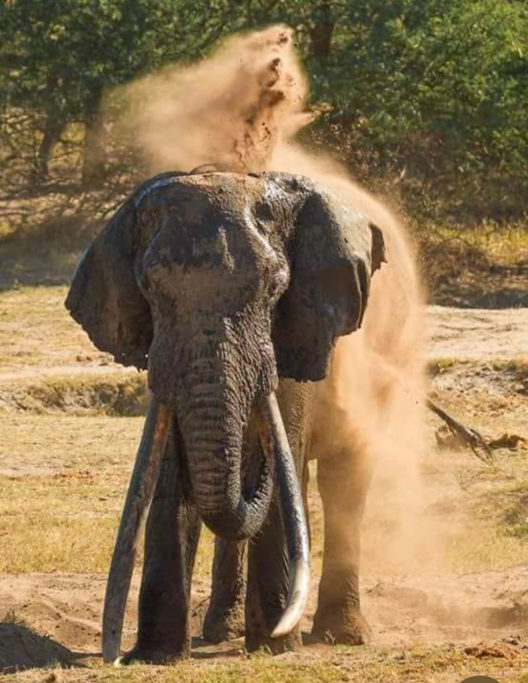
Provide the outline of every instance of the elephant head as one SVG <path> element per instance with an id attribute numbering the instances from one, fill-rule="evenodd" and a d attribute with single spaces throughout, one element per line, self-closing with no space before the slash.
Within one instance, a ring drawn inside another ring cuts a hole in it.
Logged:
<path id="1" fill-rule="evenodd" d="M 161 450 L 163 443 L 163 425 L 174 416 L 181 431 L 195 503 L 206 525 L 225 538 L 244 538 L 256 533 L 265 519 L 273 487 L 273 457 L 263 458 L 257 480 L 245 486 L 241 472 L 241 448 L 252 410 L 261 415 L 263 442 L 272 434 L 279 451 L 287 446 L 273 394 L 280 376 L 308 382 L 324 379 L 335 339 L 359 328 L 367 301 L 370 278 L 383 259 L 383 239 L 379 230 L 350 207 L 304 178 L 272 173 L 252 175 L 213 172 L 192 174 L 164 174 L 142 185 L 112 218 L 87 251 L 73 279 L 66 306 L 99 349 L 112 353 L 118 362 L 148 370 L 148 382 L 157 407 L 143 438 L 143 451 Z M 285 516 L 285 524 L 302 525 L 302 506 L 297 495 L 297 511 Z M 292 476 L 279 489 L 287 498 Z M 305 530 L 296 529 L 290 538 L 306 537 Z"/>

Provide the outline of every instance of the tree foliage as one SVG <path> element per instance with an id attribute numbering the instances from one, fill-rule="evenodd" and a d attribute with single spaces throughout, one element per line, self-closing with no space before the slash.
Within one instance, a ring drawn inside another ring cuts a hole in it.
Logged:
<path id="1" fill-rule="evenodd" d="M 207 52 L 215 40 L 235 30 L 254 28 L 281 21 L 295 27 L 300 50 L 311 78 L 314 104 L 325 110 L 318 129 L 347 139 L 355 154 L 374 153 L 382 167 L 395 166 L 417 176 L 475 174 L 485 178 L 494 172 L 527 180 L 528 138 L 528 8 L 523 0 L 273 0 L 194 0 L 27 0 L 4 0 L 0 10 L 0 24 L 6 28 L 0 51 L 1 110 L 35 111 L 39 124 L 40 175 L 45 175 L 47 154 L 67 124 L 82 123 L 88 133 L 97 123 L 97 112 L 105 90 L 172 61 L 195 59 Z"/>

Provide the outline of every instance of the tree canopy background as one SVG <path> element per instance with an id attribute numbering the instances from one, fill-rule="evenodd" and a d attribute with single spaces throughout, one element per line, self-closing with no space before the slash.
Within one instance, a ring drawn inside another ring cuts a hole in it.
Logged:
<path id="1" fill-rule="evenodd" d="M 312 88 L 312 107 L 321 114 L 303 136 L 312 145 L 324 144 L 372 189 L 388 192 L 422 232 L 440 225 L 509 224 L 523 220 L 528 186 L 528 5 L 522 0 L 238 0 L 5 0 L 0 4 L 0 146 L 3 191 L 49 186 L 58 162 L 67 163 L 69 177 L 82 190 L 108 184 L 128 163 L 112 147 L 99 113 L 102 100 L 113 88 L 170 63 L 195 60 L 207 54 L 217 40 L 232 32 L 281 22 L 293 27 Z"/>

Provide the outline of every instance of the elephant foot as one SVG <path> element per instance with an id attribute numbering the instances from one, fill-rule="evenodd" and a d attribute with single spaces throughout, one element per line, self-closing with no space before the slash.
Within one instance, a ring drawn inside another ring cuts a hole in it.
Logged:
<path id="1" fill-rule="evenodd" d="M 203 628 L 203 638 L 210 643 L 215 644 L 225 641 L 233 640 L 244 635 L 244 604 L 240 603 L 225 609 L 210 604 L 205 617 Z"/>
<path id="2" fill-rule="evenodd" d="M 188 647 L 183 650 L 178 650 L 173 647 L 168 646 L 141 644 L 138 643 L 133 649 L 121 657 L 118 661 L 118 665 L 126 666 L 135 663 L 162 664 L 166 664 L 188 658 L 190 655 L 190 650 Z"/>
<path id="3" fill-rule="evenodd" d="M 339 610 L 333 611 L 328 610 L 323 614 L 316 613 L 312 630 L 312 635 L 325 642 L 331 644 L 360 645 L 366 644 L 370 642 L 372 638 L 372 631 L 366 619 L 359 610 L 349 611 L 343 611 Z"/>
<path id="4" fill-rule="evenodd" d="M 281 654 L 288 652 L 299 651 L 302 647 L 302 641 L 300 632 L 297 628 L 291 633 L 286 636 L 277 638 L 272 638 L 268 635 L 260 631 L 256 631 L 250 628 L 246 632 L 245 644 L 247 652 L 253 652 L 262 650 L 274 655 Z"/>

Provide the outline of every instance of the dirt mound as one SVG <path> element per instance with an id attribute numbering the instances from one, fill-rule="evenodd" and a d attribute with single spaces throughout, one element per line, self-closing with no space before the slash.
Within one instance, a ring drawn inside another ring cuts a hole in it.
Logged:
<path id="1" fill-rule="evenodd" d="M 89 373 L 85 374 L 74 373 L 64 376 L 53 375 L 0 383 L 0 409 L 41 414 L 61 412 L 76 415 L 98 414 L 135 416 L 144 414 L 147 402 L 146 377 L 144 373 L 109 373 L 105 374 Z"/>
<path id="2" fill-rule="evenodd" d="M 439 644 L 472 643 L 499 638 L 509 642 L 523 643 L 527 636 L 528 596 L 525 588 L 528 583 L 528 567 L 524 566 L 501 571 L 461 576 L 371 576 L 364 580 L 364 602 L 366 614 L 374 628 L 374 647 L 414 647 L 425 641 Z M 105 576 L 93 574 L 65 574 L 6 576 L 1 577 L 0 607 L 0 671 L 6 673 L 16 670 L 56 665 L 68 667 L 86 664 L 91 657 L 100 657 L 100 625 Z M 237 654 L 243 651 L 242 639 L 231 645 L 205 645 L 199 638 L 208 592 L 207 582 L 201 581 L 193 586 L 192 629 L 195 647 L 200 646 L 196 658 L 205 659 L 226 653 L 226 647 Z M 137 611 L 132 601 L 127 614 L 125 629 L 125 649 L 133 644 Z M 310 632 L 316 591 L 312 591 L 310 610 L 303 622 L 303 631 Z M 306 639 L 308 650 L 320 647 Z M 137 594 L 137 575 L 131 592 Z"/>
<path id="3" fill-rule="evenodd" d="M 64 574 L 53 574 L 3 575 L 0 586 L 0 617 L 4 627 L 4 631 L 11 639 L 14 646 L 20 648 L 20 657 L 43 659 L 48 651 L 52 652 L 54 640 L 62 649 L 61 662 L 65 656 L 68 662 L 72 661 L 74 651 L 79 650 L 86 652 L 97 651 L 100 619 L 100 607 L 104 590 L 104 576 Z M 26 642 L 30 644 L 30 652 L 23 651 Z M 2 667 L 7 666 L 4 657 L 0 662 Z"/>
<path id="4" fill-rule="evenodd" d="M 98 630 L 97 617 L 90 599 L 97 592 L 98 580 L 80 580 L 71 576 L 53 576 L 40 574 L 26 577 L 3 577 L 0 596 L 0 672 L 5 673 L 23 669 L 57 666 L 69 667 L 75 664 L 77 647 L 83 649 L 85 654 L 96 648 Z"/>
<path id="5" fill-rule="evenodd" d="M 365 601 L 367 612 L 379 629 L 378 641 L 394 643 L 394 639 L 402 643 L 422 638 L 428 641 L 457 641 L 489 638 L 501 632 L 512 637 L 525 637 L 528 632 L 528 597 L 526 589 L 528 577 L 528 567 L 522 566 L 501 571 L 462 575 L 431 575 L 373 578 L 365 582 Z"/>
<path id="6" fill-rule="evenodd" d="M 68 667 L 78 665 L 89 657 L 100 657 L 101 618 L 106 576 L 101 574 L 66 574 L 62 573 L 46 574 L 38 573 L 15 576 L 6 575 L 0 576 L 0 673 L 7 673 L 22 669 L 47 667 L 55 665 Z M 191 628 L 194 636 L 200 636 L 210 587 L 203 582 L 196 582 L 193 591 L 193 610 L 191 616 Z M 124 638 L 124 649 L 132 647 L 135 637 L 137 614 L 135 602 L 131 599 L 126 616 Z M 136 573 L 131 592 L 137 595 L 139 577 Z"/>
<path id="7" fill-rule="evenodd" d="M 49 637 L 41 636 L 21 623 L 0 623 L 0 673 L 13 673 L 21 670 L 33 668 L 41 668 L 52 666 L 68 667 L 73 665 L 75 658 L 72 652 Z"/>

